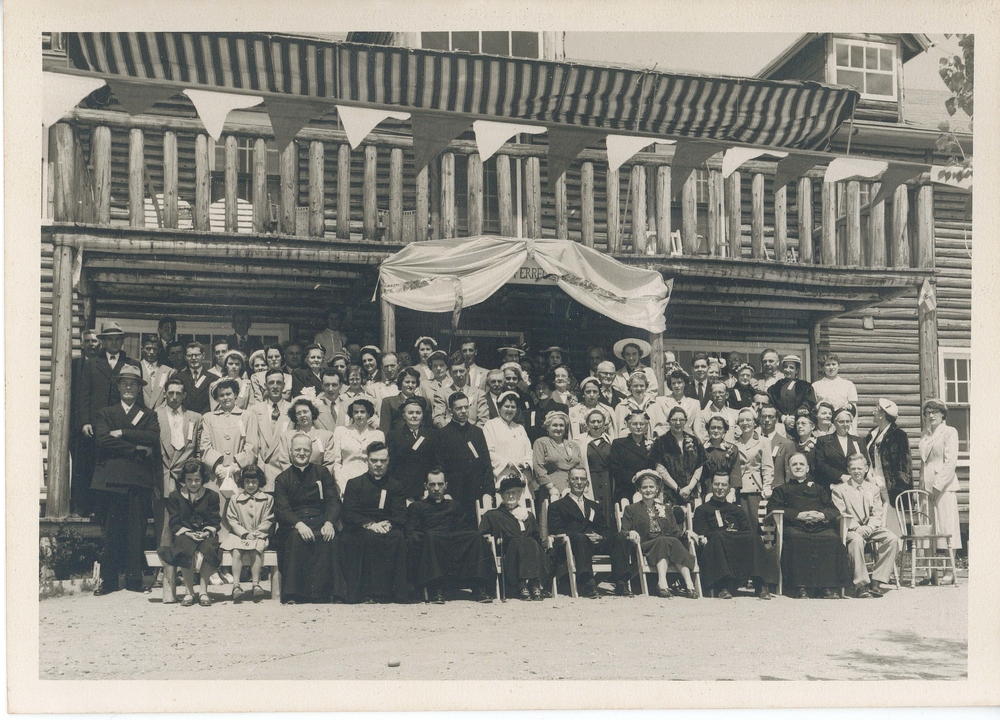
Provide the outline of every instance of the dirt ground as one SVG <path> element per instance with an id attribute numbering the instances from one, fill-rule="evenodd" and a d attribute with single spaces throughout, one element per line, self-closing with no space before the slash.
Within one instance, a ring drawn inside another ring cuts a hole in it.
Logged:
<path id="1" fill-rule="evenodd" d="M 224 679 L 516 680 L 561 679 L 782 680 L 958 679 L 967 677 L 967 585 L 893 590 L 882 599 L 796 600 L 781 597 L 767 602 L 748 597 L 702 600 L 604 597 L 594 600 L 560 597 L 542 602 L 511 601 L 486 605 L 456 600 L 443 605 L 279 605 L 270 601 L 232 605 L 218 587 L 213 608 L 162 605 L 158 595 L 122 591 L 103 597 L 81 594 L 40 600 L 40 679 L 176 679 L 193 677 Z M 399 659 L 399 667 L 388 667 L 389 659 Z"/>

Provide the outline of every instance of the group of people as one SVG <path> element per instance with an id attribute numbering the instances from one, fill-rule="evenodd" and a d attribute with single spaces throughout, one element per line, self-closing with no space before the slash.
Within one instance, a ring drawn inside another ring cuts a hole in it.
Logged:
<path id="1" fill-rule="evenodd" d="M 539 600 L 552 573 L 566 573 L 558 543 L 570 543 L 584 595 L 597 596 L 592 556 L 610 554 L 615 594 L 630 596 L 638 568 L 633 547 L 638 544 L 661 596 L 698 596 L 692 572 L 698 563 L 703 586 L 725 599 L 749 584 L 765 600 L 777 580 L 777 559 L 761 540 L 761 521 L 776 510 L 785 517 L 781 564 L 786 584 L 797 597 L 836 596 L 836 589 L 853 584 L 858 597 L 880 596 L 892 573 L 900 532 L 891 504 L 912 485 L 909 444 L 894 403 L 880 398 L 867 438 L 857 436 L 857 391 L 840 373 L 836 355 L 821 358 L 825 378 L 811 384 L 801 379 L 801 359 L 766 349 L 760 354 L 760 370 L 731 356 L 727 364 L 696 352 L 688 374 L 667 352 L 664 395 L 648 365 L 650 343 L 628 337 L 613 344 L 619 367 L 597 346 L 587 350 L 588 375 L 577 381 L 560 346 L 546 347 L 537 366 L 522 347 L 501 347 L 498 369 L 480 368 L 474 341 L 449 356 L 432 337 L 418 337 L 411 356 L 348 343 L 333 315 L 312 343 L 251 348 L 248 318 L 210 349 L 213 367 L 205 368 L 206 347 L 187 342 L 182 361 L 167 317 L 156 335 L 142 336 L 142 361 L 130 360 L 121 350 L 125 333 L 114 321 L 84 335 L 84 358 L 74 370 L 78 391 L 73 483 L 87 470 L 87 439 L 92 443 L 90 469 L 105 532 L 98 596 L 116 590 L 124 573 L 126 590 L 142 589 L 145 526 L 151 512 L 160 559 L 181 569 L 186 589 L 183 604 L 210 604 L 206 581 L 231 565 L 234 600 L 261 598 L 262 551 L 277 549 L 286 601 L 405 601 L 425 593 L 436 602 L 463 586 L 478 600 L 491 600 L 497 551 L 510 595 Z M 925 484 L 937 503 L 939 530 L 959 542 L 954 464 L 957 446 L 943 402 L 931 401 L 923 408 L 928 427 L 921 440 Z M 866 543 L 874 543 L 877 561 L 870 577 L 863 558 Z M 498 494 L 502 501 L 477 514 L 477 500 Z M 838 517 L 848 517 L 847 545 L 840 542 Z M 555 548 L 542 544 L 546 533 L 556 539 Z M 251 585 L 241 586 L 244 567 Z"/>

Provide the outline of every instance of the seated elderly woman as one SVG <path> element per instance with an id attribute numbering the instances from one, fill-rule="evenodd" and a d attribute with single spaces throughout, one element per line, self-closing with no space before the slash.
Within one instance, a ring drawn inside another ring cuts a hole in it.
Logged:
<path id="1" fill-rule="evenodd" d="M 836 589 L 850 585 L 852 576 L 849 555 L 840 538 L 838 520 L 840 513 L 827 490 L 812 480 L 807 459 L 803 453 L 797 451 L 788 460 L 790 476 L 786 483 L 775 488 L 767 506 L 768 513 L 784 510 L 783 548 L 780 560 L 785 586 L 793 589 L 796 598 L 809 599 L 811 591 L 819 591 L 824 599 L 837 599 Z"/>
<path id="2" fill-rule="evenodd" d="M 542 547 L 538 523 L 534 515 L 519 503 L 525 486 L 518 476 L 513 475 L 502 479 L 499 490 L 502 500 L 501 507 L 484 512 L 479 528 L 480 534 L 492 536 L 498 542 L 498 550 L 502 558 L 504 581 L 508 590 L 514 590 L 520 600 L 542 600 L 541 580 L 549 574 L 546 565 L 546 556 Z"/>
<path id="3" fill-rule="evenodd" d="M 667 582 L 668 566 L 672 564 L 678 568 L 686 587 L 680 591 L 679 596 L 694 599 L 698 597 L 690 571 L 694 568 L 694 559 L 680 540 L 684 533 L 679 529 L 670 508 L 658 499 L 662 488 L 662 479 L 654 470 L 639 471 L 632 481 L 642 498 L 626 507 L 623 514 L 621 529 L 628 539 L 639 546 L 650 567 L 656 569 L 658 594 L 663 598 L 673 597 Z"/>
<path id="4" fill-rule="evenodd" d="M 727 500 L 730 489 L 728 475 L 717 475 L 712 478 L 711 497 L 694 511 L 693 525 L 703 586 L 715 590 L 719 599 L 731 599 L 741 585 L 752 578 L 759 598 L 766 600 L 771 598 L 768 585 L 778 582 L 777 563 L 773 554 L 766 549 L 756 529 L 740 506 Z"/>
<path id="5" fill-rule="evenodd" d="M 548 413 L 544 421 L 544 425 L 547 435 L 536 440 L 533 446 L 533 470 L 538 487 L 539 503 L 546 493 L 554 501 L 569 490 L 568 479 L 570 471 L 583 465 L 582 453 L 579 445 L 567 438 L 566 433 L 570 417 L 564 412 L 556 411 Z"/>

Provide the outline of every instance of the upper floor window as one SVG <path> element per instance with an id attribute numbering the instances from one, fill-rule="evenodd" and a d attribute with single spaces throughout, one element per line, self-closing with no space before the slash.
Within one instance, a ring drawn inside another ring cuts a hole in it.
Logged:
<path id="1" fill-rule="evenodd" d="M 236 147 L 237 197 L 251 203 L 253 190 L 252 186 L 254 155 L 254 139 L 238 137 Z M 211 197 L 213 202 L 225 197 L 225 173 L 226 153 L 225 140 L 220 138 L 216 143 L 214 155 L 210 156 L 210 167 L 212 183 Z M 267 193 L 273 202 L 277 202 L 280 192 L 280 173 L 279 166 L 280 154 L 274 141 L 267 141 L 266 163 Z"/>
<path id="2" fill-rule="evenodd" d="M 535 32 L 501 31 L 458 31 L 454 32 L 424 32 L 420 34 L 422 48 L 453 51 L 460 51 L 512 57 L 537 58 L 541 57 L 541 33 Z"/>
<path id="3" fill-rule="evenodd" d="M 855 87 L 861 92 L 863 98 L 882 100 L 895 100 L 897 96 L 896 63 L 896 46 L 880 43 L 855 40 L 835 39 L 835 80 L 837 84 Z"/>

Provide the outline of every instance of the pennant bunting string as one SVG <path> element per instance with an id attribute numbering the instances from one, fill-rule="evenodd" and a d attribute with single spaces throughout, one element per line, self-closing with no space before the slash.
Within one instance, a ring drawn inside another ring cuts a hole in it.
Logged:
<path id="1" fill-rule="evenodd" d="M 357 149 L 366 137 L 379 123 L 388 118 L 403 120 L 410 118 L 410 113 L 389 111 L 376 108 L 364 108 L 351 106 L 337 105 L 336 109 L 352 149 Z"/>
<path id="2" fill-rule="evenodd" d="M 263 97 L 257 96 L 232 94 L 190 89 L 183 91 L 191 100 L 208 133 L 217 142 L 221 136 L 226 119 L 230 111 L 255 106 L 263 102 Z"/>

